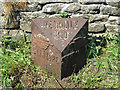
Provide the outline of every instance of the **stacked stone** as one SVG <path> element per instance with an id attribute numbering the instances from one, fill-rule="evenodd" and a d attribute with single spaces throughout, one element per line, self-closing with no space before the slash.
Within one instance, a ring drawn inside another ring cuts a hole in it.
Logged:
<path id="1" fill-rule="evenodd" d="M 1 39 L 3 35 L 3 29 L 5 24 L 3 23 L 5 23 L 4 16 L 3 17 L 4 12 L 3 3 L 0 2 L 0 8 L 1 6 L 0 11 L 0 48 L 1 48 L 1 43 L 2 45 Z M 0 49 L 0 50 L 1 50 L 1 49 Z"/>
<path id="2" fill-rule="evenodd" d="M 28 0 L 28 7 L 26 11 L 20 11 L 20 22 L 19 27 L 20 25 L 20 30 L 26 31 L 25 32 L 29 37 L 30 39 L 31 31 L 31 20 L 35 18 L 58 18 L 59 14 L 62 13 L 68 13 L 71 19 L 72 18 L 84 18 L 89 19 L 89 33 L 93 33 L 98 35 L 101 34 L 108 32 L 112 32 L 117 33 L 119 32 L 120 22 L 120 16 L 119 18 L 120 12 L 120 0 L 37 0 L 37 2 L 30 2 L 33 0 Z M 14 33 L 17 33 L 16 29 Z M 12 33 L 14 32 L 9 31 Z M 74 1 L 76 2 L 73 2 Z"/>
<path id="3" fill-rule="evenodd" d="M 1 43 L 2 45 L 1 38 L 3 35 L 4 22 L 3 11 L 4 11 L 3 6 L 3 5 L 0 1 L 0 8 L 1 6 L 0 11 L 0 54 L 1 52 L 1 45 L 2 47 Z M 2 83 L 2 79 L 0 74 L 0 89 L 2 89 L 2 85 L 1 87 Z M 0 65 L 0 67 L 1 69 L 2 67 Z M 1 64 L 1 60 L 0 63 Z"/>
<path id="4" fill-rule="evenodd" d="M 20 20 L 20 16 L 19 11 L 15 11 L 15 16 L 16 14 L 15 18 L 18 19 L 14 22 L 11 22 L 9 26 L 8 22 L 6 25 L 4 16 L 5 14 L 5 9 L 4 2 L 1 2 L 0 0 L 0 8 L 1 6 L 0 11 L 0 38 L 1 40 L 2 36 L 9 35 L 7 36 L 11 36 L 11 39 L 19 39 L 24 36 L 24 31 L 19 28 L 20 27 L 20 23 L 18 23 Z"/>
<path id="5" fill-rule="evenodd" d="M 4 16 L 4 12 L 3 3 L 0 2 L 0 8 L 1 6 L 0 11 L 0 38 L 2 36 L 2 32 L 5 24 Z"/>

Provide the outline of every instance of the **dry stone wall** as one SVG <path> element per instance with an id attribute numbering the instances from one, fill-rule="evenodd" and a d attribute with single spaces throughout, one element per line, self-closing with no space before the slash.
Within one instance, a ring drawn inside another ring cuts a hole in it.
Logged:
<path id="1" fill-rule="evenodd" d="M 19 19 L 15 22 L 19 22 L 18 21 L 21 23 L 17 23 L 17 26 L 13 24 L 7 26 L 7 30 L 5 27 L 4 11 L 4 7 L 3 2 L 0 2 L 0 35 L 10 35 L 14 38 L 22 37 L 25 33 L 30 39 L 31 31 L 31 20 L 35 18 L 58 18 L 59 14 L 62 13 L 68 13 L 70 19 L 71 18 L 83 18 L 88 19 L 89 23 L 89 28 L 88 30 L 90 34 L 99 35 L 101 35 L 108 32 L 119 33 L 120 23 L 120 0 L 37 0 L 37 2 L 34 0 L 28 0 L 28 8 L 25 10 L 19 10 L 15 11 L 17 19 Z"/>

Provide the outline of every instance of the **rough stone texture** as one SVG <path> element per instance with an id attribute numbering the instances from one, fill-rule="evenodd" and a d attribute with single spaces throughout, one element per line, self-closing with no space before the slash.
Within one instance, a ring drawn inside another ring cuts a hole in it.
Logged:
<path id="1" fill-rule="evenodd" d="M 81 8 L 81 4 L 77 3 L 73 3 L 71 4 L 67 4 L 63 6 L 61 13 L 65 12 L 69 12 L 74 13 L 80 10 Z"/>
<path id="2" fill-rule="evenodd" d="M 5 35 L 8 35 L 9 31 L 10 30 L 3 29 L 3 34 L 2 32 L 3 36 Z"/>
<path id="3" fill-rule="evenodd" d="M 0 42 L 1 40 L 2 35 L 3 37 L 3 31 L 5 30 L 1 29 L 0 30 Z"/>
<path id="4" fill-rule="evenodd" d="M 107 1 L 105 0 L 77 0 L 83 4 L 89 4 L 93 3 L 97 4 L 104 3 Z"/>
<path id="5" fill-rule="evenodd" d="M 0 1 L 0 29 L 5 27 L 5 23 L 4 14 L 4 7 L 3 2 Z"/>
<path id="6" fill-rule="evenodd" d="M 37 14 L 34 14 L 39 12 L 21 12 L 20 14 L 21 20 L 20 18 L 20 23 L 23 19 L 23 21 L 31 21 L 29 20 L 33 19 L 37 17 Z"/>
<path id="7" fill-rule="evenodd" d="M 23 22 L 25 21 L 21 22 L 20 27 L 20 29 L 24 30 L 26 32 L 31 32 L 31 22 L 27 21 L 29 22 Z"/>
<path id="8" fill-rule="evenodd" d="M 28 6 L 27 11 L 32 12 L 30 11 L 34 12 L 32 11 L 38 11 L 42 9 L 41 5 L 39 3 L 35 2 L 29 2 Z"/>
<path id="9" fill-rule="evenodd" d="M 43 13 L 40 11 L 36 12 L 38 11 L 35 12 L 21 12 L 20 14 L 21 18 L 20 21 L 30 21 L 35 18 L 44 18 L 50 16 Z"/>
<path id="10" fill-rule="evenodd" d="M 4 7 L 3 2 L 0 2 L 0 16 L 4 14 Z"/>
<path id="11" fill-rule="evenodd" d="M 24 37 L 24 32 L 21 30 L 17 30 L 19 29 L 15 30 L 4 30 L 4 35 L 8 35 L 12 37 L 12 39 L 18 39 L 18 40 L 23 37 Z"/>
<path id="12" fill-rule="evenodd" d="M 31 33 L 26 33 L 26 36 L 27 40 L 32 40 Z"/>
<path id="13" fill-rule="evenodd" d="M 105 24 L 101 23 L 91 23 L 90 25 L 89 23 L 89 27 L 88 31 L 91 32 L 96 33 L 105 31 Z"/>
<path id="14" fill-rule="evenodd" d="M 4 16 L 0 16 L 0 28 L 4 28 L 5 27 L 5 23 Z"/>
<path id="15" fill-rule="evenodd" d="M 14 23 L 12 22 L 5 26 L 4 14 L 4 10 L 3 3 L 0 2 L 0 28 L 6 28 L 10 29 L 15 28 L 13 29 L 17 30 L 16 28 L 24 30 L 25 32 L 30 34 L 31 32 L 31 20 L 35 18 L 47 18 L 45 17 L 52 18 L 58 18 L 59 14 L 62 13 L 67 12 L 70 16 L 72 18 L 82 18 L 89 19 L 89 26 L 91 27 L 90 30 L 88 31 L 95 32 L 100 32 L 104 30 L 105 29 L 108 31 L 119 31 L 117 30 L 119 29 L 114 27 L 120 25 L 120 18 L 116 17 L 120 14 L 120 9 L 117 7 L 120 7 L 120 3 L 119 4 L 118 6 L 118 1 L 120 2 L 120 0 L 82 0 L 78 0 L 78 4 L 77 2 L 73 3 L 72 1 L 74 0 L 35 0 L 28 0 L 29 3 L 26 12 L 20 10 L 20 15 L 20 19 L 17 16 L 19 16 L 19 15 L 16 15 L 16 18 L 17 19 Z M 104 28 L 104 23 L 107 26 L 105 27 Z M 95 29 L 91 29 L 91 28 L 95 27 L 93 28 Z M 111 29 L 114 28 L 113 30 Z M 19 23 L 19 19 L 20 21 Z M 100 22 L 100 26 L 99 24 Z M 30 36 L 29 34 L 28 36 Z"/>
<path id="16" fill-rule="evenodd" d="M 53 14 L 55 15 L 50 15 L 49 18 L 58 18 L 59 16 L 59 14 Z"/>
<path id="17" fill-rule="evenodd" d="M 35 12 L 21 12 L 20 15 L 21 18 L 20 21 L 30 21 L 35 18 L 44 18 L 50 16 L 45 14 L 40 11 L 36 12 L 38 11 Z"/>
<path id="18" fill-rule="evenodd" d="M 115 32 L 120 32 L 120 25 L 115 25 L 107 24 L 105 25 L 107 29 L 106 28 L 106 32 L 114 32 L 117 33 Z"/>
<path id="19" fill-rule="evenodd" d="M 120 17 L 112 16 L 110 16 L 108 22 L 111 24 L 119 24 L 120 26 Z"/>
<path id="20" fill-rule="evenodd" d="M 24 37 L 24 31 L 20 30 L 19 31 L 17 35 L 18 39 Z"/>
<path id="21" fill-rule="evenodd" d="M 0 36 L 3 32 L 3 29 L 0 29 Z"/>
<path id="22" fill-rule="evenodd" d="M 89 19 L 90 24 L 91 23 L 96 22 L 104 22 L 108 21 L 108 15 L 104 15 L 96 14 L 95 15 L 91 14 L 78 14 L 76 15 L 72 15 L 71 18 L 82 18 Z"/>
<path id="23" fill-rule="evenodd" d="M 57 4 L 48 4 L 43 7 L 42 11 L 45 13 L 59 13 L 61 11 L 62 7 L 63 4 L 59 3 L 55 3 Z"/>
<path id="24" fill-rule="evenodd" d="M 27 0 L 29 1 L 38 2 L 42 4 L 48 3 L 51 2 L 74 2 L 72 1 L 78 2 L 74 0 Z M 105 0 L 79 0 L 77 1 L 85 4 L 88 4 L 91 3 L 89 4 L 94 3 L 105 3 L 107 1 Z"/>
<path id="25" fill-rule="evenodd" d="M 9 30 L 9 35 L 13 38 L 15 39 L 16 38 L 19 31 L 17 30 Z"/>
<path id="26" fill-rule="evenodd" d="M 40 11 L 38 12 L 22 12 L 20 13 L 21 17 L 20 22 L 20 28 L 25 31 L 27 32 L 31 32 L 31 20 L 37 18 L 44 18 L 50 16 L 43 13 Z"/>
<path id="27" fill-rule="evenodd" d="M 104 15 L 96 14 L 97 15 L 92 15 L 94 16 L 90 17 L 90 23 L 93 22 L 91 23 L 96 22 L 106 22 L 108 19 L 108 15 Z"/>
<path id="28" fill-rule="evenodd" d="M 120 9 L 116 7 L 114 7 L 107 5 L 102 5 L 100 9 L 101 13 L 101 14 L 114 15 L 119 15 L 119 13 Z"/>
<path id="29" fill-rule="evenodd" d="M 90 13 L 91 14 L 99 14 L 100 12 L 100 5 L 96 5 L 95 4 L 91 5 L 81 5 L 81 11 L 80 9 L 79 13 L 86 14 Z"/>
<path id="30" fill-rule="evenodd" d="M 35 3 L 35 1 L 40 3 L 43 4 L 53 2 L 72 2 L 74 0 L 34 0 Z M 34 1 L 32 0 L 27 0 L 30 1 Z"/>
<path id="31" fill-rule="evenodd" d="M 106 3 L 109 5 L 116 7 L 118 6 L 119 3 L 120 5 L 120 0 L 106 0 Z"/>

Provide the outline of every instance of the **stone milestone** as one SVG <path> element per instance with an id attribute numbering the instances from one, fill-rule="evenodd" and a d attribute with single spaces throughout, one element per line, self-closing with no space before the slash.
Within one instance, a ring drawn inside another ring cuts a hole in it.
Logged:
<path id="1" fill-rule="evenodd" d="M 34 62 L 44 70 L 55 76 L 56 78 L 61 79 L 70 75 L 73 73 L 78 72 L 80 68 L 81 68 L 85 65 L 86 61 L 86 49 L 85 47 L 87 39 L 88 29 L 88 22 L 86 19 L 78 18 L 64 18 L 60 19 L 50 18 L 46 18 L 42 19 L 35 19 L 33 20 L 31 25 L 32 25 L 31 29 L 32 33 L 32 57 Z"/>

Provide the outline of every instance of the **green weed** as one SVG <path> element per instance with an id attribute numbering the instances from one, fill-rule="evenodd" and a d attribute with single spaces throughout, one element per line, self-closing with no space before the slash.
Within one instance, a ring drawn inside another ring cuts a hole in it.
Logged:
<path id="1" fill-rule="evenodd" d="M 3 67 L 0 70 L 1 75 L 2 73 L 2 85 L 5 89 L 6 88 L 10 87 L 14 89 L 19 89 L 17 90 L 24 88 L 29 87 L 29 83 L 36 84 L 40 83 L 42 86 L 40 87 L 43 87 L 44 83 L 42 81 L 46 82 L 44 80 L 44 78 L 49 77 L 45 72 L 40 69 L 40 67 L 34 65 L 34 64 L 31 60 L 31 41 L 30 41 L 26 38 L 21 38 L 18 40 L 12 40 L 10 36 L 4 36 L 2 39 L 2 47 L 0 55 L 1 58 L 0 59 L 2 62 L 0 63 L 0 67 Z M 33 81 L 29 81 L 29 79 L 31 80 Z"/>
<path id="2" fill-rule="evenodd" d="M 28 42 L 24 42 L 26 41 L 22 38 L 19 40 L 12 40 L 11 41 L 10 36 L 4 36 L 2 40 L 2 49 L 0 55 L 1 58 L 0 59 L 2 61 L 0 65 L 2 68 L 1 67 L 2 77 L 2 86 L 5 86 L 6 87 L 10 85 L 12 80 L 11 78 L 10 80 L 11 76 L 20 76 L 23 71 L 25 66 L 27 65 L 31 65 L 31 59 L 30 54 L 31 50 L 30 52 L 31 45 L 29 41 Z"/>
<path id="3" fill-rule="evenodd" d="M 119 77 L 120 57 L 120 48 L 119 50 L 120 44 L 120 34 L 118 35 L 116 35 L 109 33 L 107 36 L 97 37 L 90 39 L 89 40 L 87 48 L 87 63 L 84 68 L 79 71 L 79 74 L 75 74 L 71 76 L 71 80 L 72 86 L 67 87 L 69 88 L 70 87 L 79 88 L 77 87 L 86 88 L 118 88 L 119 86 L 119 82 L 118 84 Z M 36 66 L 31 63 L 31 41 L 29 41 L 25 38 L 21 38 L 20 40 L 12 40 L 10 36 L 4 36 L 2 40 L 2 47 L 3 45 L 0 55 L 0 60 L 2 61 L 0 65 L 1 68 L 0 71 L 2 74 L 2 86 L 7 87 L 11 86 L 13 88 L 21 89 L 26 87 L 31 87 L 29 85 L 33 85 L 32 87 L 37 87 L 38 84 L 40 88 L 41 87 L 45 87 L 44 85 L 47 80 L 49 81 L 50 76 L 46 73 Z M 54 77 L 52 76 L 51 76 L 52 78 Z M 31 81 L 31 82 L 29 81 L 30 79 Z"/>
<path id="4" fill-rule="evenodd" d="M 91 40 L 88 45 L 88 59 L 87 64 L 84 69 L 82 69 L 79 73 L 79 75 L 75 76 L 76 80 L 75 84 L 78 83 L 82 86 L 80 87 L 87 88 L 99 88 L 101 87 L 106 88 L 104 87 L 113 88 L 118 88 L 119 86 L 118 82 L 119 78 L 118 78 L 120 63 L 119 65 L 120 60 L 119 59 L 120 53 L 118 53 L 120 40 L 120 34 L 118 35 L 117 36 L 111 33 L 110 33 L 106 36 L 102 36 L 103 39 L 99 40 L 96 37 Z M 99 41 L 99 45 L 98 42 L 95 41 Z M 110 84 L 111 82 L 111 86 Z M 115 78 L 112 78 L 113 77 Z"/>
<path id="5" fill-rule="evenodd" d="M 62 13 L 57 17 L 60 18 L 67 18 L 69 15 L 66 13 Z"/>

